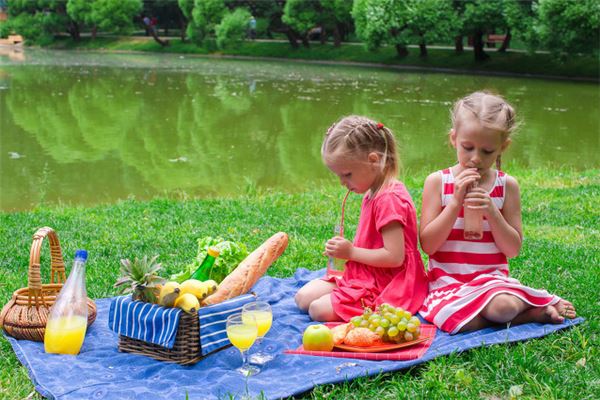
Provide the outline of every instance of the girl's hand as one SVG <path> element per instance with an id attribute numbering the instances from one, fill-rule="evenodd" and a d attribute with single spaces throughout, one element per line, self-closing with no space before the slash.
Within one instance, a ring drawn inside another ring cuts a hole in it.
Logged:
<path id="1" fill-rule="evenodd" d="M 466 193 L 472 186 L 476 182 L 478 182 L 481 177 L 477 172 L 477 168 L 467 168 L 457 175 L 455 179 L 454 185 L 454 189 L 453 198 L 457 205 L 462 205 L 464 201 Z"/>
<path id="2" fill-rule="evenodd" d="M 481 210 L 484 216 L 488 219 L 494 212 L 498 211 L 496 206 L 485 189 L 477 187 L 470 190 L 465 196 L 464 201 L 464 206 L 473 209 Z"/>
<path id="3" fill-rule="evenodd" d="M 340 236 L 336 236 L 327 241 L 325 246 L 325 250 L 324 254 L 331 257 L 348 260 L 351 259 L 351 254 L 354 247 L 352 243 L 346 239 Z"/>

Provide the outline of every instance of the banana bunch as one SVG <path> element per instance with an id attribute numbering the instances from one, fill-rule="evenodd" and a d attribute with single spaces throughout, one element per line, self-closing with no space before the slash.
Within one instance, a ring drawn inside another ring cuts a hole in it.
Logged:
<path id="1" fill-rule="evenodd" d="M 200 307 L 200 301 L 216 291 L 218 285 L 214 280 L 202 281 L 193 279 L 189 279 L 180 284 L 176 282 L 172 281 L 165 283 L 161 288 L 158 300 L 158 304 L 167 307 L 178 307 L 187 312 L 196 312 Z"/>

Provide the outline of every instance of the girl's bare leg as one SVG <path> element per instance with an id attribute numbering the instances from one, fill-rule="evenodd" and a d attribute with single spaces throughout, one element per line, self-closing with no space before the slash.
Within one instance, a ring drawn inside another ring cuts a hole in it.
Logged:
<path id="1" fill-rule="evenodd" d="M 298 307 L 303 311 L 308 311 L 310 306 L 312 302 L 331 292 L 336 286 L 336 284 L 319 279 L 314 280 L 309 282 L 305 285 L 297 292 L 295 297 L 295 301 Z"/>
<path id="2" fill-rule="evenodd" d="M 311 318 L 315 321 L 324 322 L 335 321 L 339 321 L 340 319 L 334 311 L 331 300 L 331 296 L 329 293 L 322 296 L 318 299 L 314 301 L 310 304 L 308 312 Z"/>
<path id="3" fill-rule="evenodd" d="M 533 307 L 522 313 L 513 320 L 511 324 L 516 325 L 529 322 L 550 323 L 554 323 L 556 324 L 563 323 L 565 318 L 569 318 L 571 319 L 576 317 L 576 311 L 573 305 L 568 301 L 562 299 L 556 304 L 543 307 Z"/>
<path id="4" fill-rule="evenodd" d="M 565 318 L 576 318 L 576 311 L 573 305 L 568 301 L 562 299 L 556 304 L 543 307 L 532 307 L 515 296 L 507 294 L 500 294 L 495 296 L 481 312 L 480 314 L 460 329 L 460 332 L 464 332 L 479 329 L 497 324 L 510 322 L 512 326 L 530 322 L 549 323 L 563 323 Z"/>

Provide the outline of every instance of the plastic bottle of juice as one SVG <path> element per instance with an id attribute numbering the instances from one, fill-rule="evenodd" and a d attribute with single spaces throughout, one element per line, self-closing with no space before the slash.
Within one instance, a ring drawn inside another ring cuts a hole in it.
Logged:
<path id="1" fill-rule="evenodd" d="M 216 247 L 209 247 L 207 250 L 207 254 L 201 264 L 194 272 L 191 277 L 191 279 L 196 279 L 201 281 L 205 281 L 211 279 L 210 274 L 212 267 L 214 264 L 217 257 L 219 256 L 220 252 Z"/>
<path id="2" fill-rule="evenodd" d="M 74 355 L 78 354 L 83 343 L 87 327 L 88 310 L 85 280 L 85 265 L 87 258 L 87 251 L 83 250 L 77 250 L 76 252 L 72 270 L 66 282 L 60 292 L 56 301 L 50 310 L 46 327 L 44 339 L 44 348 L 47 353 L 68 354 Z"/>
<path id="3" fill-rule="evenodd" d="M 481 211 L 464 206 L 463 208 L 464 230 L 463 235 L 465 239 L 470 240 L 478 240 L 482 239 L 483 235 L 483 216 Z M 472 188 L 477 187 L 477 182 L 472 184 Z"/>

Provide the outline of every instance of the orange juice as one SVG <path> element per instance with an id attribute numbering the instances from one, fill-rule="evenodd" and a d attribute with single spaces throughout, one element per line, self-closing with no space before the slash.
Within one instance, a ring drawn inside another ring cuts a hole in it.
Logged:
<path id="1" fill-rule="evenodd" d="M 257 335 L 257 329 L 256 325 L 252 324 L 244 324 L 240 325 L 233 325 L 227 327 L 227 335 L 232 344 L 241 351 L 245 351 L 249 349 L 254 343 L 256 339 Z"/>
<path id="2" fill-rule="evenodd" d="M 251 318 L 247 318 L 247 316 L 253 316 L 256 322 L 258 330 L 258 334 L 257 336 L 262 338 L 269 330 L 272 324 L 272 312 L 267 311 L 255 310 L 250 311 L 244 311 L 242 315 L 242 319 L 245 324 L 251 323 Z"/>
<path id="3" fill-rule="evenodd" d="M 69 354 L 75 355 L 78 354 L 83 343 L 87 326 L 87 319 L 81 316 L 73 316 L 69 317 L 62 317 L 48 321 L 45 332 L 44 343 L 46 353 Z"/>

